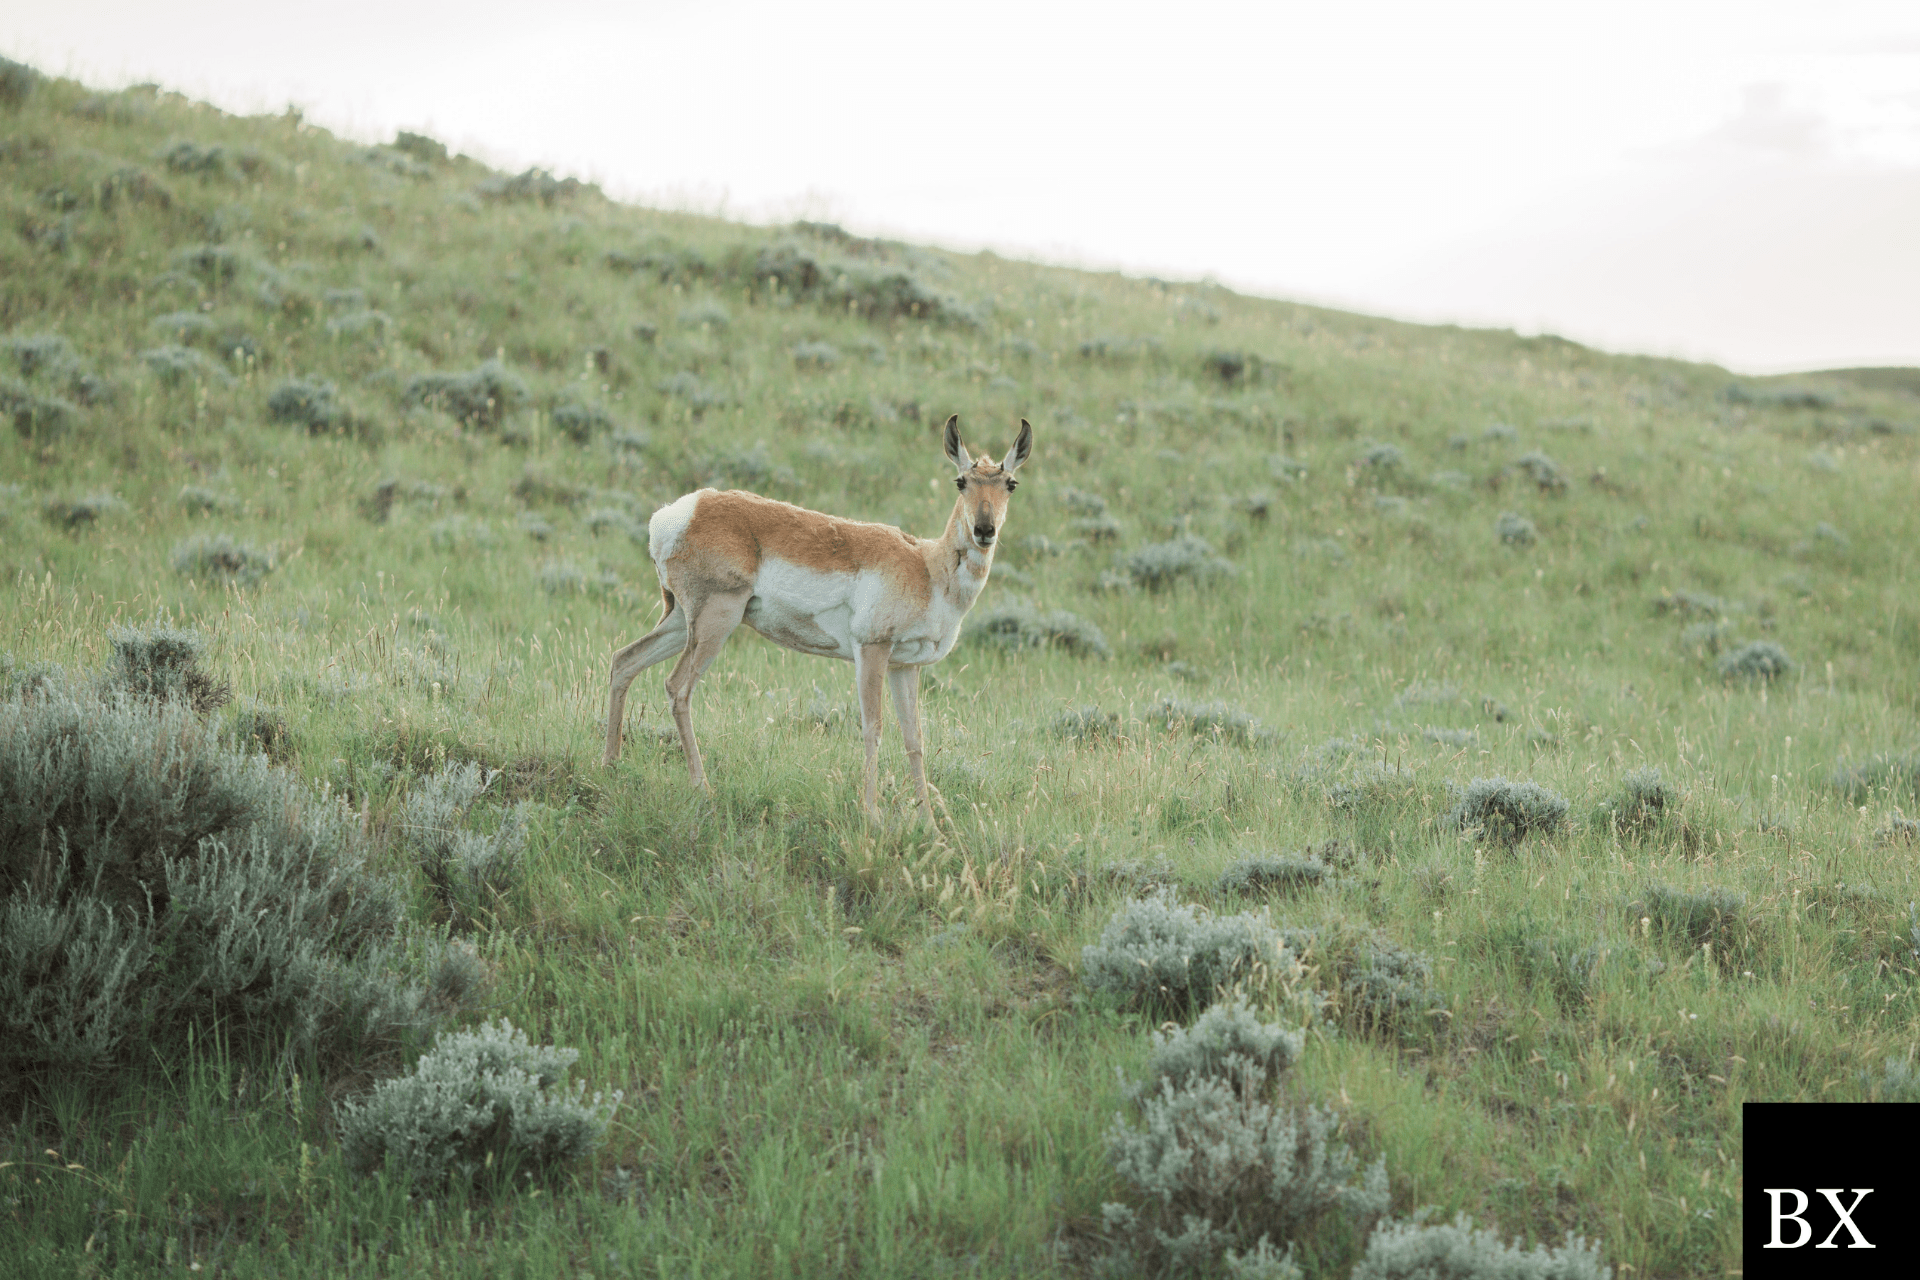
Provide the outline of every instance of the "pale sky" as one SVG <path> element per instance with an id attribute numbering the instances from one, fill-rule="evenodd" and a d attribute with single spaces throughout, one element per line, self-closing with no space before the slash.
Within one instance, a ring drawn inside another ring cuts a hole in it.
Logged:
<path id="1" fill-rule="evenodd" d="M 149 79 L 240 113 L 302 106 L 309 119 L 356 139 L 387 140 L 398 127 L 425 131 L 503 168 L 539 164 L 599 181 L 613 196 L 766 222 L 806 215 L 904 239 L 1175 278 L 1212 276 L 1239 290 L 1395 316 L 1550 331 L 1608 348 L 1710 359 L 1749 373 L 1920 360 L 1920 4 L 1567 0 L 1563 3 L 1049 4 L 982 0 L 950 5 L 552 0 L 545 4 L 220 0 L 67 0 L 0 11 L 0 53 L 108 88 Z"/>

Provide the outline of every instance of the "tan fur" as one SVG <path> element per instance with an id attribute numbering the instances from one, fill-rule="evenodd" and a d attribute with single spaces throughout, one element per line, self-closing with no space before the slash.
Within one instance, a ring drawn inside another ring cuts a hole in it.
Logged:
<path id="1" fill-rule="evenodd" d="M 891 526 L 846 520 L 736 489 L 704 496 L 687 527 L 680 559 L 687 561 L 689 571 L 705 578 L 751 581 L 766 553 L 819 572 L 856 572 L 863 568 L 882 567 L 907 606 L 924 611 L 931 597 L 930 572 L 923 549 L 928 543 Z"/>

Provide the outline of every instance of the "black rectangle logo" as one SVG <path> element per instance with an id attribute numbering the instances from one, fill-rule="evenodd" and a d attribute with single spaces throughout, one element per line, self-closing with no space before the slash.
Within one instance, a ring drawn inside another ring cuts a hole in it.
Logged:
<path id="1" fill-rule="evenodd" d="M 1744 1273 L 1746 1280 L 1831 1277 L 1855 1280 L 1920 1277 L 1920 1167 L 1920 1104 L 1748 1103 L 1743 1105 L 1743 1205 Z"/>

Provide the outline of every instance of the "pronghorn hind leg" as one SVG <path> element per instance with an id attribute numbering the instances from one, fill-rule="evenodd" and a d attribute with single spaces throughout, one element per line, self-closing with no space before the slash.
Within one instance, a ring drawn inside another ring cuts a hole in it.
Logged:
<path id="1" fill-rule="evenodd" d="M 891 641 L 874 644 L 862 644 L 856 651 L 856 685 L 860 705 L 864 750 L 862 802 L 869 817 L 878 821 L 877 756 L 882 727 L 884 692 L 892 647 Z"/>
<path id="2" fill-rule="evenodd" d="M 629 687 L 640 672 L 683 651 L 686 646 L 686 617 L 684 611 L 670 605 L 668 613 L 653 631 L 616 652 L 612 661 L 606 751 L 603 764 L 611 767 L 620 753 L 626 699 Z"/>
<path id="3" fill-rule="evenodd" d="M 671 708 L 687 760 L 691 782 L 696 787 L 706 787 L 705 772 L 691 721 L 690 702 L 693 687 L 742 619 L 752 596 L 751 588 L 710 595 L 695 604 L 690 602 L 685 610 L 689 618 L 687 642 L 665 684 Z"/>
<path id="4" fill-rule="evenodd" d="M 922 818 L 931 826 L 933 820 L 924 766 L 922 730 L 919 702 L 919 692 L 921 669 L 917 666 L 891 668 L 888 674 L 889 685 L 906 752 L 909 768 Z"/>

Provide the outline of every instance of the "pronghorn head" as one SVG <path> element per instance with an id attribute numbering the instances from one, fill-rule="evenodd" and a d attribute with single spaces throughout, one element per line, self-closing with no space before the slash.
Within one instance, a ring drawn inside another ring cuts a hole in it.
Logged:
<path id="1" fill-rule="evenodd" d="M 960 441 L 957 413 L 946 422 L 944 437 L 945 453 L 956 469 L 955 483 L 960 492 L 959 519 L 965 537 L 982 550 L 992 549 L 1006 517 L 1010 494 L 1016 487 L 1015 474 L 1028 458 L 1032 447 L 1032 427 L 1022 418 L 1017 439 L 1004 457 L 996 464 L 990 457 L 972 458 Z"/>

